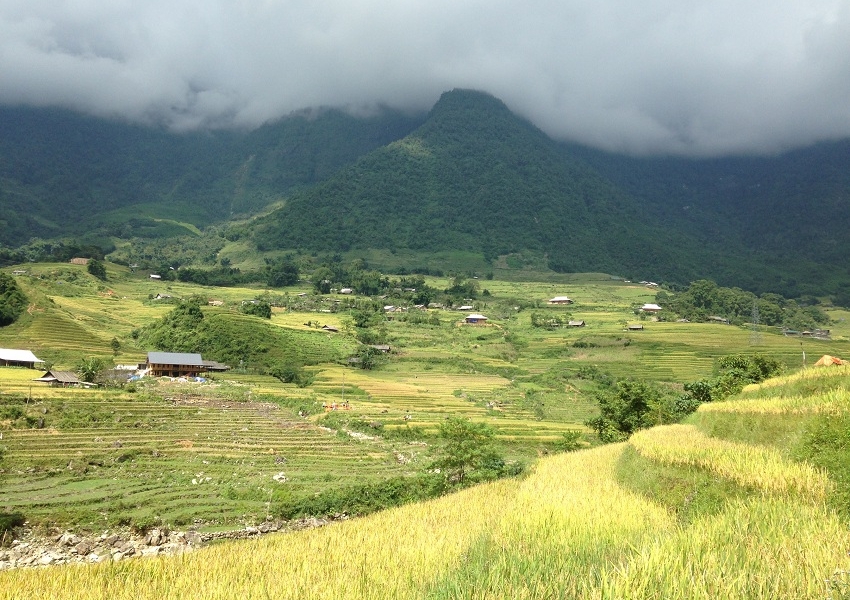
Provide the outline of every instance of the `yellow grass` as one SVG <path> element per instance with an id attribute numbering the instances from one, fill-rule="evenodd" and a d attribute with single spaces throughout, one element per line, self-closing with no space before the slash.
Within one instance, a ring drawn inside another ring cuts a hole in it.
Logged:
<path id="1" fill-rule="evenodd" d="M 700 412 L 709 413 L 743 413 L 766 414 L 836 414 L 850 410 L 850 392 L 843 387 L 820 394 L 808 395 L 798 395 L 783 397 L 774 397 L 762 399 L 750 399 L 704 404 L 699 408 Z"/>
<path id="2" fill-rule="evenodd" d="M 706 436 L 692 425 L 670 425 L 639 431 L 631 437 L 629 443 L 644 457 L 667 464 L 692 466 L 710 471 L 744 486 L 770 493 L 797 493 L 818 501 L 823 500 L 831 488 L 831 484 L 825 474 L 805 463 L 795 463 L 786 459 L 775 449 L 747 444 L 731 442 Z"/>
<path id="3" fill-rule="evenodd" d="M 846 552 L 850 539 L 846 526 L 819 504 L 800 503 L 792 498 L 757 497 L 732 503 L 722 513 L 697 520 L 683 528 L 665 509 L 617 485 L 613 473 L 624 444 L 550 458 L 540 462 L 527 479 L 488 484 L 443 498 L 313 530 L 211 547 L 177 557 L 0 573 L 0 599 L 196 599 L 325 598 L 332 599 L 437 598 L 699 598 L 827 598 L 825 581 L 836 571 L 849 568 Z"/>

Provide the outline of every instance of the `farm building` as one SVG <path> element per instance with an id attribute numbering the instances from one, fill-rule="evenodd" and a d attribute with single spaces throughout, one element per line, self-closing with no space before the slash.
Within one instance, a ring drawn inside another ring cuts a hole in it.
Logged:
<path id="1" fill-rule="evenodd" d="M 627 326 L 627 330 L 632 331 L 642 331 L 645 327 L 641 324 L 630 324 Z"/>
<path id="2" fill-rule="evenodd" d="M 465 322 L 469 324 L 485 324 L 488 319 L 486 316 L 479 314 L 470 314 L 465 318 Z"/>
<path id="3" fill-rule="evenodd" d="M 560 305 L 565 305 L 572 304 L 573 300 L 566 296 L 558 296 L 551 298 L 548 302 L 549 304 Z"/>
<path id="4" fill-rule="evenodd" d="M 322 330 L 333 333 L 336 333 L 340 331 L 337 327 L 329 325 L 322 325 Z"/>
<path id="5" fill-rule="evenodd" d="M 59 387 L 79 386 L 81 383 L 80 381 L 74 372 L 50 370 L 39 378 L 32 380 L 34 381 L 47 383 L 52 386 Z"/>
<path id="6" fill-rule="evenodd" d="M 207 372 L 224 372 L 230 370 L 231 367 L 225 364 L 216 361 L 208 360 L 203 360 L 203 364 Z"/>
<path id="7" fill-rule="evenodd" d="M 44 363 L 45 361 L 38 359 L 30 350 L 10 349 L 0 349 L 0 366 L 17 366 L 31 368 L 35 368 L 36 363 Z"/>
<path id="8" fill-rule="evenodd" d="M 571 320 L 569 321 L 568 322 L 568 326 L 571 327 L 585 327 L 587 323 L 583 320 Z"/>
<path id="9" fill-rule="evenodd" d="M 388 353 L 391 351 L 391 347 L 389 345 L 383 344 L 374 344 L 369 346 L 370 347 L 380 352 L 384 353 Z"/>
<path id="10" fill-rule="evenodd" d="M 158 377 L 162 376 L 173 377 L 197 377 L 199 374 L 208 370 L 200 354 L 190 353 L 149 352 L 147 356 L 147 362 L 145 366 L 151 376 Z"/>
<path id="11" fill-rule="evenodd" d="M 90 259 L 88 258 L 79 257 L 75 257 L 70 259 L 70 264 L 81 265 L 86 265 L 88 264 Z"/>
<path id="12" fill-rule="evenodd" d="M 658 304 L 647 303 L 642 306 L 640 310 L 644 312 L 656 313 L 663 309 Z"/>

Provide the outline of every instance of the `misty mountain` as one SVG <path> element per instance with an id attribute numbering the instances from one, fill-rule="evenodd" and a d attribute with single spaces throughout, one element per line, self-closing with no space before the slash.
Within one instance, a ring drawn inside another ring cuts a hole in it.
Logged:
<path id="1" fill-rule="evenodd" d="M 477 251 L 491 259 L 500 254 L 529 251 L 545 255 L 551 268 L 563 271 L 603 271 L 681 283 L 708 276 L 724 284 L 796 294 L 836 288 L 848 273 L 840 259 L 850 248 L 840 232 L 850 221 L 846 194 L 849 189 L 847 143 L 824 145 L 775 157 L 701 160 L 662 158 L 635 159 L 557 143 L 509 111 L 500 101 L 484 93 L 457 90 L 444 94 L 421 127 L 404 138 L 368 154 L 326 182 L 292 195 L 283 208 L 258 221 L 252 233 L 259 249 L 300 248 L 344 251 L 369 248 L 410 249 L 428 252 L 449 249 Z"/>
<path id="2" fill-rule="evenodd" d="M 0 245 L 17 246 L 33 236 L 99 239 L 161 238 L 188 232 L 179 223 L 205 226 L 240 219 L 229 231 L 263 251 L 296 249 L 327 253 L 373 249 L 410 250 L 422 254 L 450 250 L 475 252 L 488 259 L 514 252 L 532 253 L 559 271 L 603 271 L 626 276 L 681 283 L 708 276 L 724 285 L 793 296 L 842 292 L 850 298 L 850 272 L 844 259 L 850 252 L 850 142 L 841 140 L 774 156 L 701 159 L 623 156 L 556 142 L 487 93 L 458 90 L 445 93 L 427 115 L 406 115 L 388 110 L 362 119 L 331 109 L 302 112 L 252 131 L 216 131 L 177 133 L 54 109 L 0 108 Z M 244 219 L 259 212 L 268 214 L 245 223 Z"/>
<path id="3" fill-rule="evenodd" d="M 32 238 L 76 235 L 100 229 L 123 238 L 145 233 L 146 219 L 172 219 L 200 227 L 253 213 L 296 189 L 321 181 L 358 157 L 405 135 L 422 122 L 422 116 L 411 116 L 389 110 L 361 119 L 336 110 L 305 111 L 249 132 L 223 130 L 176 133 L 166 130 L 80 115 L 67 110 L 0 107 L 0 245 L 15 246 Z"/>

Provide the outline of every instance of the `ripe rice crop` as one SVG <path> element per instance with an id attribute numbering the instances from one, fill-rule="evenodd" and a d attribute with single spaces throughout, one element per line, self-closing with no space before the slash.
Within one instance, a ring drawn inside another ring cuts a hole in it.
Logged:
<path id="1" fill-rule="evenodd" d="M 706 436 L 692 425 L 671 425 L 640 431 L 631 437 L 629 442 L 643 457 L 667 464 L 691 466 L 707 470 L 741 485 L 772 494 L 796 493 L 818 500 L 823 500 L 832 486 L 824 473 L 805 463 L 795 463 L 785 459 L 776 449 L 748 444 L 731 442 Z"/>
<path id="2" fill-rule="evenodd" d="M 801 394 L 790 396 L 777 396 L 760 399 L 746 399 L 722 402 L 706 403 L 700 406 L 699 411 L 705 413 L 745 413 L 768 414 L 836 414 L 850 410 L 850 391 L 841 387 L 821 394 Z"/>

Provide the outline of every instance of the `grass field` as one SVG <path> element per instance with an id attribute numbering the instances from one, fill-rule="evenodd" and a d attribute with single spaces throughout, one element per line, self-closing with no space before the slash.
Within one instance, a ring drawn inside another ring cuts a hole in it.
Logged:
<path id="1" fill-rule="evenodd" d="M 404 506 L 367 517 L 318 529 L 217 546 L 177 557 L 0 573 L 0 598 L 205 598 L 488 598 L 763 599 L 788 598 L 816 600 L 846 598 L 850 584 L 850 536 L 834 470 L 791 457 L 819 427 L 813 420 L 801 428 L 799 417 L 788 420 L 782 410 L 761 411 L 764 427 L 788 443 L 759 443 L 763 430 L 736 429 L 729 438 L 706 433 L 725 421 L 745 421 L 755 403 L 797 395 L 801 377 L 792 375 L 745 392 L 737 399 L 701 408 L 687 424 L 648 429 L 624 443 L 542 458 L 527 477 L 484 484 L 437 500 Z M 804 378 L 816 392 L 833 387 L 834 371 L 820 370 Z M 832 418 L 850 418 L 846 403 L 821 410 L 813 399 L 810 413 L 816 415 L 829 412 Z"/>
<path id="2" fill-rule="evenodd" d="M 565 432 L 580 431 L 592 442 L 584 422 L 597 414 L 596 383 L 579 375 L 587 367 L 615 377 L 637 377 L 660 381 L 673 388 L 712 374 L 717 357 L 740 352 L 760 352 L 779 359 L 793 369 L 802 365 L 803 351 L 810 365 L 820 354 L 850 355 L 844 314 L 837 310 L 833 341 L 785 337 L 765 328 L 755 346 L 751 329 L 717 324 L 642 321 L 632 307 L 653 300 L 654 291 L 599 274 L 530 276 L 528 280 L 478 280 L 488 294 L 475 301 L 475 310 L 490 317 L 487 326 L 462 325 L 464 313 L 449 310 L 429 311 L 427 320 L 392 319 L 382 324 L 392 351 L 374 371 L 353 368 L 343 361 L 306 366 L 313 382 L 305 387 L 284 384 L 263 373 L 231 371 L 206 384 L 178 385 L 167 380 L 124 390 L 56 389 L 31 382 L 40 372 L 0 367 L 0 447 L 5 450 L 0 467 L 0 509 L 21 510 L 35 523 L 95 528 L 121 522 L 181 525 L 199 519 L 211 527 L 262 519 L 276 502 L 337 487 L 419 473 L 431 461 L 438 427 L 448 415 L 462 415 L 493 426 L 507 458 L 529 464 L 554 451 Z M 83 357 L 99 356 L 116 363 L 140 363 L 150 348 L 137 346 L 132 332 L 171 311 L 175 299 L 199 295 L 225 303 L 207 313 L 228 314 L 240 322 L 256 318 L 237 314 L 240 303 L 265 291 L 261 288 L 211 288 L 176 282 L 156 282 L 120 266 L 108 265 L 108 282 L 100 282 L 76 265 L 32 264 L 18 280 L 32 301 L 29 311 L 18 323 L 0 330 L 0 347 L 30 349 L 60 369 L 72 369 Z M 356 346 L 347 312 L 325 312 L 331 303 L 311 301 L 312 311 L 276 308 L 270 323 L 288 332 L 301 349 L 327 347 L 337 353 Z M 586 327 L 549 330 L 531 327 L 532 312 L 556 314 L 586 321 Z M 322 406 L 345 402 L 352 408 L 326 422 Z M 576 304 L 550 307 L 546 301 L 554 295 L 570 295 Z M 450 279 L 429 277 L 429 284 L 440 289 L 450 285 Z M 272 294 L 313 293 L 302 286 Z M 325 333 L 316 327 L 324 324 L 339 327 L 340 333 Z M 643 323 L 643 331 L 625 331 L 628 323 Z M 155 294 L 168 294 L 173 300 L 154 300 Z M 336 429 L 357 430 L 355 437 Z M 283 485 L 272 477 L 284 473 Z"/>

